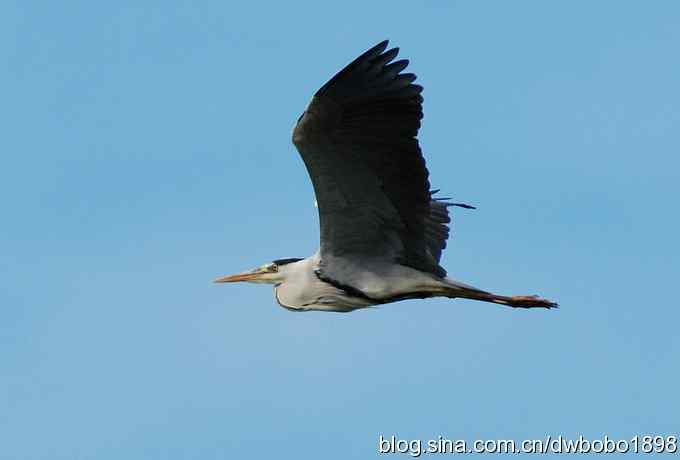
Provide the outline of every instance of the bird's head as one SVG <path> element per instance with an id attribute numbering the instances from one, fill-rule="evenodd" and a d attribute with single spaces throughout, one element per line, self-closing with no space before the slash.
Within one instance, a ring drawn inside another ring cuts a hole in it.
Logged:
<path id="1" fill-rule="evenodd" d="M 285 280 L 286 275 L 290 268 L 290 264 L 303 260 L 299 258 L 290 258 L 286 259 L 279 259 L 251 270 L 236 274 L 222 277 L 213 281 L 216 283 L 225 283 L 245 281 L 245 282 L 269 284 L 280 284 Z"/>

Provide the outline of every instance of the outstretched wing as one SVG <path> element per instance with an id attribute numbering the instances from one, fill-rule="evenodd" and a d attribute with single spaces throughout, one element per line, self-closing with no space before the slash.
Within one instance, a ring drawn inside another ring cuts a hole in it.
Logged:
<path id="1" fill-rule="evenodd" d="M 320 218 L 320 253 L 324 274 L 334 279 L 332 264 L 345 265 L 370 258 L 385 259 L 441 276 L 446 274 L 438 262 L 448 234 L 448 203 L 433 199 L 428 180 L 428 172 L 416 138 L 422 117 L 422 86 L 413 83 L 416 78 L 414 74 L 401 72 L 409 65 L 407 60 L 392 61 L 397 56 L 398 47 L 386 51 L 388 41 L 383 41 L 354 60 L 317 91 L 293 131 L 293 141 L 306 165 L 315 190 Z"/>

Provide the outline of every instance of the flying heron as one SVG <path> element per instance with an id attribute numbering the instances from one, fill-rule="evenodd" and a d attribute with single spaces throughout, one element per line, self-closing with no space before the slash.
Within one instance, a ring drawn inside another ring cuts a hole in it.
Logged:
<path id="1" fill-rule="evenodd" d="M 428 171 L 416 138 L 422 117 L 422 86 L 413 83 L 417 76 L 411 73 L 402 73 L 410 61 L 404 59 L 392 62 L 398 54 L 398 48 L 387 49 L 388 41 L 383 41 L 361 55 L 333 77 L 315 93 L 293 130 L 292 139 L 307 168 L 316 195 L 320 224 L 320 249 L 311 257 L 279 259 L 249 271 L 216 279 L 218 283 L 242 281 L 273 284 L 276 300 L 281 306 L 294 311 L 314 310 L 344 312 L 402 300 L 438 297 L 471 299 L 521 308 L 553 308 L 558 304 L 535 296 L 504 296 L 481 290 L 448 277 L 439 262 L 449 234 L 449 206 L 473 207 L 435 197 L 428 180 Z"/>

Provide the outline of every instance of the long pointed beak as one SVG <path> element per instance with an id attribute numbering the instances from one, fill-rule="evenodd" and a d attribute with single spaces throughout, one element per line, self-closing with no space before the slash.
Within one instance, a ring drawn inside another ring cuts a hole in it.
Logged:
<path id="1" fill-rule="evenodd" d="M 225 283 L 245 281 L 251 281 L 256 280 L 264 273 L 260 272 L 245 272 L 237 274 L 226 276 L 218 278 L 213 281 L 215 283 Z"/>

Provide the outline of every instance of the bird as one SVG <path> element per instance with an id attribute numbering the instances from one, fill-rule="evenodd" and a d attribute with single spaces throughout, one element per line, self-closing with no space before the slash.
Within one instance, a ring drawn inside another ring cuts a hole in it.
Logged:
<path id="1" fill-rule="evenodd" d="M 556 308 L 557 303 L 533 295 L 505 296 L 482 290 L 449 277 L 439 262 L 449 235 L 449 208 L 475 208 L 469 205 L 434 196 L 440 191 L 430 189 L 428 170 L 417 138 L 423 115 L 423 86 L 414 83 L 417 75 L 403 72 L 410 62 L 405 59 L 395 60 L 400 48 L 387 49 L 389 41 L 385 40 L 366 51 L 337 73 L 315 93 L 293 129 L 292 140 L 305 165 L 313 186 L 319 215 L 320 233 L 319 249 L 310 257 L 277 259 L 248 271 L 215 279 L 216 283 L 246 282 L 274 285 L 274 297 L 280 306 L 292 311 L 348 312 L 404 300 L 437 297 L 470 299 L 519 308 Z"/>

